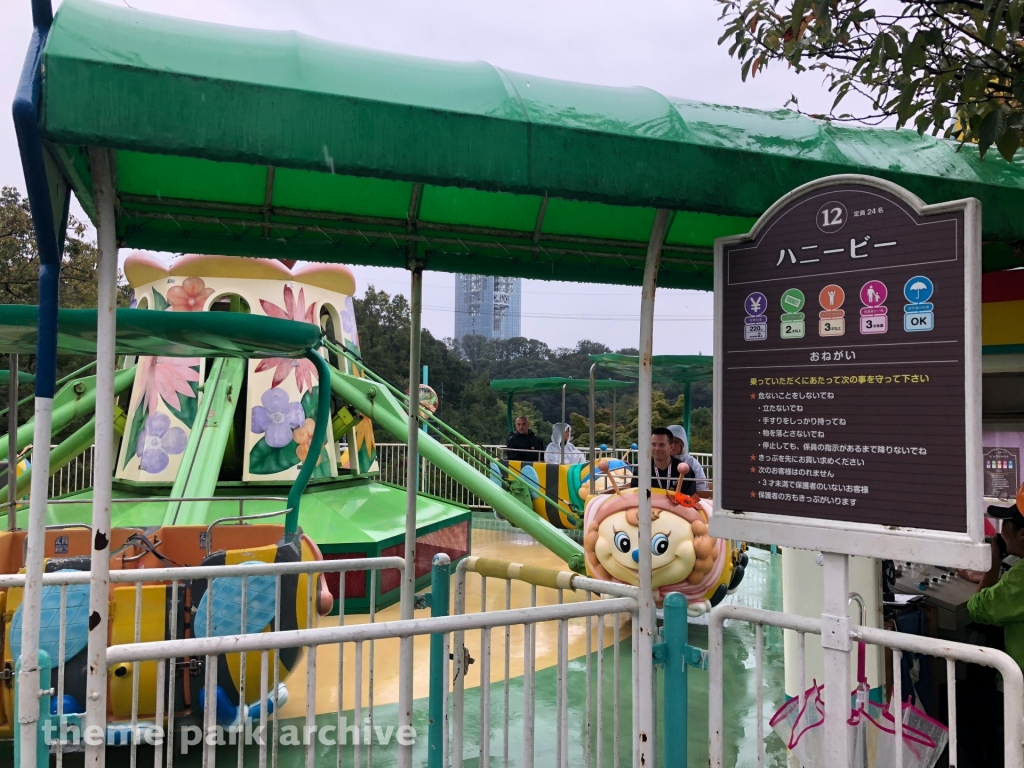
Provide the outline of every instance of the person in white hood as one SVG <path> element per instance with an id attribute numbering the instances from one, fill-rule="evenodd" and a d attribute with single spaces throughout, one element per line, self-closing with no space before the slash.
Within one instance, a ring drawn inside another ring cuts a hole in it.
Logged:
<path id="1" fill-rule="evenodd" d="M 586 455 L 571 443 L 571 426 L 566 423 L 559 422 L 552 425 L 552 440 L 547 446 L 544 458 L 545 463 L 554 464 L 578 464 L 587 462 Z"/>
<path id="2" fill-rule="evenodd" d="M 688 453 L 688 442 L 685 430 L 679 425 L 671 425 L 666 428 L 672 433 L 673 437 L 671 448 L 673 458 L 686 463 L 691 468 L 690 477 L 697 479 L 697 491 L 708 491 L 707 477 L 700 462 L 694 457 Z"/>

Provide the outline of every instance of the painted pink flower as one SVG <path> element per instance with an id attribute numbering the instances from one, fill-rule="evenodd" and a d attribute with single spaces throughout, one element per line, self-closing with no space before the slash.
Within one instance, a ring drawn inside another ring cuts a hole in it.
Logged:
<path id="1" fill-rule="evenodd" d="M 208 298 L 214 294 L 214 290 L 207 287 L 203 279 L 198 277 L 188 277 L 179 285 L 172 286 L 167 292 L 167 300 L 172 311 L 189 312 L 202 311 Z"/>
<path id="2" fill-rule="evenodd" d="M 297 388 L 300 394 L 307 390 L 312 390 L 313 385 L 319 380 L 313 363 L 306 359 L 268 358 L 260 361 L 255 370 L 261 372 L 274 369 L 271 387 L 278 387 L 294 369 Z M 309 307 L 305 306 L 304 289 L 300 289 L 297 300 L 291 287 L 286 285 L 283 290 L 284 309 L 264 299 L 260 300 L 261 305 L 268 316 L 313 324 L 316 324 L 316 302 L 311 303 Z"/>
<path id="3" fill-rule="evenodd" d="M 200 382 L 200 372 L 196 369 L 200 364 L 200 358 L 150 357 L 143 357 L 140 361 L 140 374 L 144 383 L 143 397 L 148 414 L 156 414 L 161 397 L 172 409 L 181 411 L 180 395 L 194 399 L 195 393 L 189 382 Z"/>

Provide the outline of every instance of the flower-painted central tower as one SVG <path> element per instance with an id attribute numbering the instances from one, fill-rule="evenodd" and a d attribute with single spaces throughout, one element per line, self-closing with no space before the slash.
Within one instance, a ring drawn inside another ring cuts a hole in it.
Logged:
<path id="1" fill-rule="evenodd" d="M 122 396 L 123 432 L 116 467 L 115 491 L 127 497 L 167 494 L 167 504 L 114 504 L 115 526 L 204 525 L 227 515 L 272 513 L 285 507 L 281 501 L 253 498 L 251 503 L 239 504 L 236 497 L 283 497 L 309 455 L 319 389 L 331 382 L 321 382 L 314 366 L 306 359 L 217 360 L 196 358 L 147 357 L 138 359 L 136 377 L 129 395 Z M 359 344 L 354 311 L 355 278 L 347 267 L 335 264 L 287 263 L 275 260 L 193 255 L 181 256 L 168 265 L 148 255 L 134 254 L 125 261 L 125 274 L 134 291 L 134 306 L 155 312 L 229 312 L 258 314 L 318 325 L 326 339 L 358 356 Z M 300 526 L 329 560 L 402 554 L 406 490 L 378 482 L 373 422 L 336 399 L 326 440 L 301 505 Z M 469 552 L 469 511 L 427 496 L 418 501 L 418 546 L 423 553 L 447 552 L 453 560 Z M 363 572 L 348 572 L 343 587 L 338 573 L 326 578 L 336 600 L 344 590 L 349 611 L 369 604 L 369 579 Z M 399 573 L 384 571 L 376 582 L 378 607 L 398 598 Z M 330 364 L 345 374 L 362 375 L 357 364 L 325 347 L 319 351 Z M 427 577 L 430 560 L 428 556 L 421 575 Z"/>

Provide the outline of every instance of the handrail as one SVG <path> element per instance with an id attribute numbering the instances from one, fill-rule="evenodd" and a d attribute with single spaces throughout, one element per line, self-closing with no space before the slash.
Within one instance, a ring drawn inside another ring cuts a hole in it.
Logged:
<path id="1" fill-rule="evenodd" d="M 219 578 L 233 576 L 286 575 L 313 573 L 332 573 L 356 570 L 370 570 L 397 569 L 404 572 L 404 559 L 399 557 L 381 557 L 342 560 L 305 561 L 285 563 L 263 563 L 247 565 L 217 565 L 143 569 L 111 570 L 109 579 L 110 583 L 121 583 L 183 581 L 191 579 Z M 44 586 L 90 584 L 90 571 L 64 571 L 57 573 L 44 573 L 42 581 Z M 27 574 L 0 575 L 0 589 L 24 586 Z"/>
<path id="2" fill-rule="evenodd" d="M 212 538 L 211 533 L 214 527 L 232 520 L 241 520 L 244 526 L 246 520 L 262 519 L 284 515 L 291 513 L 290 507 L 282 510 L 246 516 L 242 513 L 214 520 L 207 528 L 204 539 L 206 552 L 209 556 L 212 546 Z"/>
<path id="3" fill-rule="evenodd" d="M 354 625 L 348 625 L 252 634 L 161 641 L 110 646 L 107 657 L 109 665 L 189 656 L 218 655 L 226 653 L 244 653 L 350 642 L 359 642 L 493 628 L 501 626 L 531 624 L 549 621 L 590 617 L 618 613 L 637 614 L 637 601 L 629 598 L 612 598 L 599 600 L 478 613 Z"/>
<path id="4" fill-rule="evenodd" d="M 287 497 L 281 496 L 250 496 L 240 495 L 235 496 L 185 497 L 121 497 L 111 499 L 111 503 L 160 503 L 165 504 L 169 502 L 220 501 L 287 501 Z M 48 504 L 54 505 L 61 504 L 91 504 L 91 499 L 59 499 L 57 500 L 49 500 Z M 118 526 L 122 528 L 131 526 Z"/>

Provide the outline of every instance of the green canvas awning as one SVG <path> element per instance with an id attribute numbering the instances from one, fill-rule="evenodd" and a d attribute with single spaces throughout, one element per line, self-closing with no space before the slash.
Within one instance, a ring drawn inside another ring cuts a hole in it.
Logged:
<path id="1" fill-rule="evenodd" d="M 413 255 L 433 270 L 571 281 L 639 284 L 656 208 L 673 211 L 659 278 L 661 286 L 712 289 L 712 240 L 745 231 L 770 204 L 804 182 L 837 173 L 865 173 L 889 179 L 932 203 L 971 196 L 983 202 L 986 271 L 1021 264 L 1013 246 L 1024 239 L 1024 159 L 979 161 L 977 150 L 908 131 L 830 126 L 784 110 L 769 112 L 691 102 L 643 88 L 617 88 L 567 83 L 511 72 L 488 64 L 433 61 L 371 51 L 285 32 L 237 28 L 155 15 L 110 2 L 66 0 L 57 13 L 42 56 L 41 126 L 48 151 L 90 215 L 94 215 L 86 148 L 94 145 L 111 149 L 116 172 L 117 234 L 122 246 L 177 252 L 217 253 L 404 267 Z"/>
<path id="2" fill-rule="evenodd" d="M 176 357 L 299 358 L 320 345 L 321 331 L 316 325 L 262 316 L 217 312 L 183 313 L 119 308 L 116 312 L 116 353 L 124 355 L 156 355 Z M 38 307 L 32 305 L 0 305 L 0 353 L 32 354 L 36 352 Z M 62 309 L 59 313 L 58 349 L 63 352 L 96 356 L 97 311 Z"/>
<path id="3" fill-rule="evenodd" d="M 712 356 L 692 355 L 661 355 L 652 357 L 653 369 L 653 381 L 665 383 L 689 383 L 703 381 L 711 381 L 713 377 L 713 360 Z M 639 379 L 639 357 L 608 353 L 589 356 L 590 361 L 618 376 Z"/>
<path id="4" fill-rule="evenodd" d="M 547 378 L 530 378 L 503 380 L 491 380 L 490 385 L 492 390 L 508 394 L 556 391 L 561 391 L 564 385 L 566 391 L 588 393 L 590 385 L 589 379 L 577 379 L 557 377 Z M 609 379 L 599 379 L 594 382 L 596 391 L 604 391 L 627 388 L 635 388 L 637 384 L 633 381 L 621 381 Z"/>

